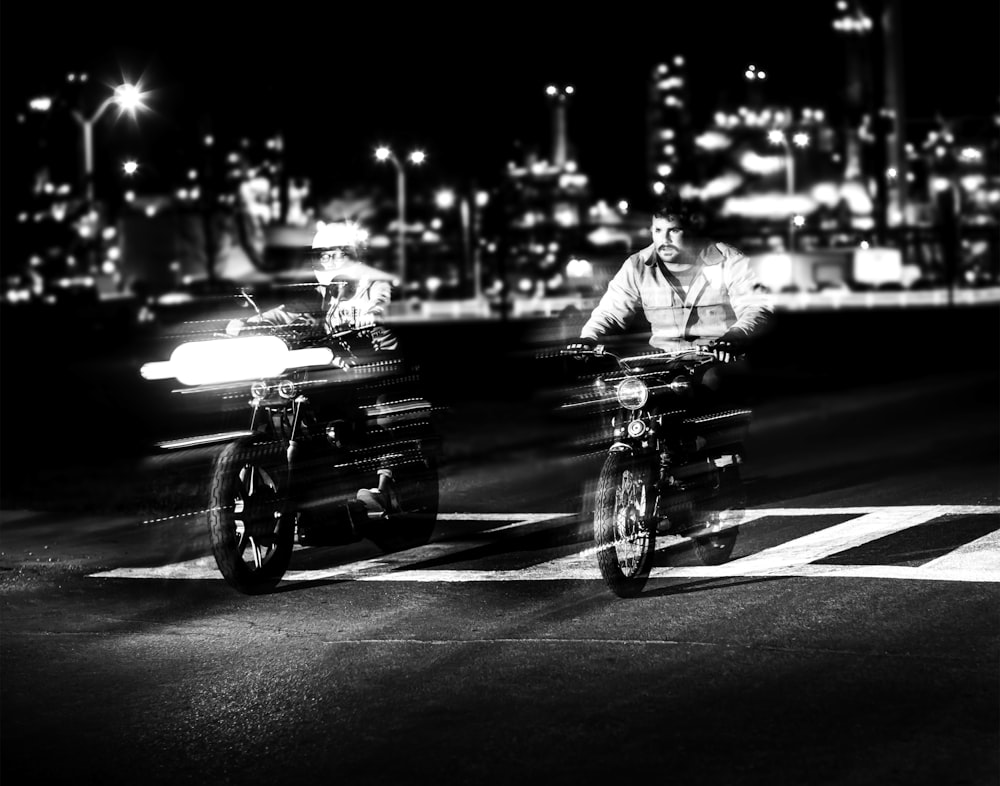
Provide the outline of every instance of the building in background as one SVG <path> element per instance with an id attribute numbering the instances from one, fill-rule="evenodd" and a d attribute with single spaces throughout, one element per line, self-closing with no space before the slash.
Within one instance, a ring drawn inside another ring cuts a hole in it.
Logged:
<path id="1" fill-rule="evenodd" d="M 684 56 L 677 54 L 668 62 L 659 63 L 654 67 L 649 80 L 646 113 L 647 182 L 650 193 L 654 195 L 662 193 L 667 182 L 681 184 L 693 182 L 699 179 L 699 173 L 691 155 L 693 139 L 689 89 Z"/>

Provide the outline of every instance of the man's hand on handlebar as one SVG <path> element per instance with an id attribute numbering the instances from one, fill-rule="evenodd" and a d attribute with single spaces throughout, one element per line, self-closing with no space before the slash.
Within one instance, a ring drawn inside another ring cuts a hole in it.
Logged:
<path id="1" fill-rule="evenodd" d="M 390 330 L 382 326 L 377 326 L 371 330 L 370 337 L 373 348 L 377 351 L 390 351 L 398 348 L 398 341 L 394 333 Z"/>
<path id="2" fill-rule="evenodd" d="M 314 329 L 318 327 L 320 323 L 315 317 L 307 313 L 287 312 L 283 306 L 279 306 L 261 314 L 244 319 L 233 319 L 228 322 L 225 331 L 228 336 L 238 336 L 247 331 L 255 331 L 259 332 L 270 328 Z"/>
<path id="3" fill-rule="evenodd" d="M 593 352 L 598 345 L 595 339 L 587 337 L 582 337 L 572 342 L 568 343 L 561 354 L 575 355 L 579 355 Z"/>
<path id="4" fill-rule="evenodd" d="M 739 343 L 729 340 L 721 338 L 710 341 L 708 344 L 699 346 L 699 350 L 711 354 L 719 361 L 725 363 L 733 362 L 743 355 L 744 349 Z"/>

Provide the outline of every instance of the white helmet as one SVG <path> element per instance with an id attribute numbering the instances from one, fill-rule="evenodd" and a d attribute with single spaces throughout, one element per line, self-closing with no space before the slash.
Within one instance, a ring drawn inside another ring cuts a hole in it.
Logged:
<path id="1" fill-rule="evenodd" d="M 369 233 L 354 222 L 345 221 L 319 225 L 312 241 L 312 267 L 318 283 L 323 286 L 329 286 L 335 278 L 339 281 L 396 281 L 393 275 L 370 266 L 361 261 Z"/>
<path id="2" fill-rule="evenodd" d="M 346 221 L 342 222 L 335 222 L 327 224 L 320 222 L 313 238 L 312 249 L 341 248 L 351 248 L 358 250 L 362 247 L 367 239 L 367 232 L 354 222 Z"/>

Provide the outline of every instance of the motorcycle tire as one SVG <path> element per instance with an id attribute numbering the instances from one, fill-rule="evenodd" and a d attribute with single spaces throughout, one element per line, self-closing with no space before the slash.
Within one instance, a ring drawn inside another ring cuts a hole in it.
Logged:
<path id="1" fill-rule="evenodd" d="M 719 532 L 706 536 L 695 538 L 695 554 L 703 566 L 713 566 L 723 564 L 730 559 L 739 535 L 739 523 L 742 519 L 746 503 L 746 495 L 743 489 L 738 467 L 731 467 L 724 477 L 725 489 L 723 499 L 727 502 L 723 507 L 707 512 L 702 523 L 710 527 L 725 524 L 725 528 Z"/>
<path id="2" fill-rule="evenodd" d="M 243 594 L 260 594 L 273 590 L 286 572 L 293 548 L 294 532 L 293 516 L 288 511 L 287 467 L 284 446 L 262 435 L 243 437 L 229 444 L 222 450 L 214 463 L 208 516 L 212 551 L 219 569 L 228 584 Z"/>
<path id="3" fill-rule="evenodd" d="M 597 548 L 597 560 L 601 575 L 609 589 L 616 595 L 623 598 L 633 597 L 639 594 L 648 580 L 655 549 L 656 528 L 652 518 L 652 511 L 655 501 L 655 474 L 650 462 L 625 453 L 611 453 L 606 458 L 600 474 L 594 505 L 594 538 Z"/>
<path id="4" fill-rule="evenodd" d="M 426 545 L 430 540 L 436 527 L 439 504 L 439 475 L 436 463 L 432 457 L 426 456 L 418 463 L 407 464 L 395 469 L 395 487 L 402 512 L 390 514 L 389 518 L 374 525 L 368 538 L 384 552 L 394 552 Z"/>
<path id="5" fill-rule="evenodd" d="M 705 566 L 713 566 L 723 564 L 729 560 L 738 537 L 738 531 L 734 529 L 724 533 L 696 539 L 695 544 L 695 553 L 700 563 Z"/>

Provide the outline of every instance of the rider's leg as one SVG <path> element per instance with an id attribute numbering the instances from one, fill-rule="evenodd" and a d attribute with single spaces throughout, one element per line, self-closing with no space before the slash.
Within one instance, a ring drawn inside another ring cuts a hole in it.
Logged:
<path id="1" fill-rule="evenodd" d="M 751 376 L 747 362 L 743 359 L 727 363 L 713 363 L 697 377 L 697 394 L 700 399 L 701 409 L 722 409 L 749 406 L 751 399 Z"/>
<path id="2" fill-rule="evenodd" d="M 392 469 L 388 467 L 381 467 L 378 471 L 378 487 L 360 489 L 357 493 L 357 499 L 363 503 L 368 510 L 378 512 L 394 512 L 400 508 L 394 486 Z"/>

